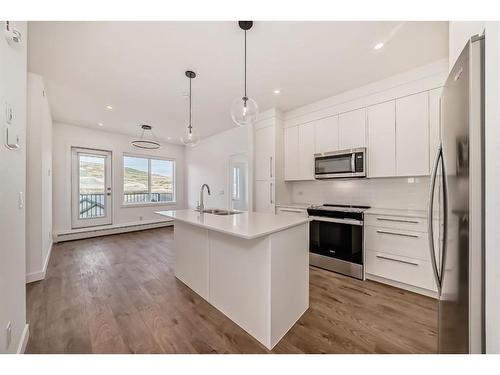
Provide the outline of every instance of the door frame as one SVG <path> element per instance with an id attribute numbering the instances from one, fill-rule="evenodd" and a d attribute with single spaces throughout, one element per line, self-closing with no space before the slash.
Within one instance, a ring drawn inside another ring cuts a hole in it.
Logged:
<path id="1" fill-rule="evenodd" d="M 76 229 L 108 225 L 112 225 L 113 221 L 113 192 L 112 155 L 112 151 L 72 146 L 70 151 L 71 157 L 71 166 L 70 170 L 71 176 L 71 228 Z M 105 157 L 105 179 L 104 183 L 106 191 L 106 196 L 104 201 L 105 207 L 105 216 L 100 218 L 91 218 L 83 219 L 79 218 L 79 173 L 76 172 L 79 171 L 79 154 L 98 155 Z"/>

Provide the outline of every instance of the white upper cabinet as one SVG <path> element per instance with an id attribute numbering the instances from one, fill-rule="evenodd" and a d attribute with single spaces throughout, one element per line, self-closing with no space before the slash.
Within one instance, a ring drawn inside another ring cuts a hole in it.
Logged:
<path id="1" fill-rule="evenodd" d="M 395 176 L 396 172 L 395 120 L 395 100 L 368 107 L 367 111 L 368 145 L 367 149 L 368 155 L 368 177 L 384 177 Z"/>
<path id="2" fill-rule="evenodd" d="M 284 129 L 284 157 L 285 161 L 284 172 L 284 180 L 310 180 L 314 179 L 314 163 L 315 141 L 314 135 L 315 131 L 313 122 Z"/>
<path id="3" fill-rule="evenodd" d="M 366 146 L 366 108 L 360 109 L 340 114 L 338 122 L 339 128 L 339 149 L 341 150 Z"/>
<path id="4" fill-rule="evenodd" d="M 326 152 L 335 151 L 339 149 L 339 115 L 333 116 L 321 119 L 315 122 L 315 153 L 321 153 Z"/>
<path id="5" fill-rule="evenodd" d="M 434 160 L 440 140 L 440 99 L 442 90 L 443 89 L 440 88 L 429 91 L 429 138 L 430 142 L 429 153 L 429 171 L 431 171 Z"/>
<path id="6" fill-rule="evenodd" d="M 299 143 L 299 136 L 298 125 L 293 127 L 285 128 L 284 131 L 284 180 L 295 180 L 299 179 L 298 163 L 299 159 L 298 151 Z"/>
<path id="7" fill-rule="evenodd" d="M 399 176 L 416 176 L 429 174 L 429 92 L 423 92 L 402 98 L 396 100 L 396 174 Z"/>
<path id="8" fill-rule="evenodd" d="M 266 127 L 255 130 L 255 172 L 255 180 L 269 180 L 274 178 L 275 148 L 275 128 L 271 126 Z"/>
<path id="9" fill-rule="evenodd" d="M 314 123 L 307 123 L 299 126 L 299 163 L 298 167 L 299 171 L 299 178 L 302 180 L 314 180 L 314 164 L 315 142 L 315 132 Z"/>

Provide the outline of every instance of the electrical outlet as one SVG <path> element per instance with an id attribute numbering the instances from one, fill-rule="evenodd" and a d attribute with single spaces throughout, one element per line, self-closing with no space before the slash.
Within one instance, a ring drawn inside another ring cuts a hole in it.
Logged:
<path id="1" fill-rule="evenodd" d="M 18 203 L 19 209 L 23 209 L 24 207 L 24 197 L 23 192 L 19 192 L 19 196 Z"/>
<path id="2" fill-rule="evenodd" d="M 224 190 L 219 190 L 219 195 L 224 195 Z"/>
<path id="3" fill-rule="evenodd" d="M 299 191 L 298 194 L 300 196 L 304 195 L 303 194 L 303 191 Z"/>
<path id="4" fill-rule="evenodd" d="M 10 321 L 7 323 L 6 330 L 6 348 L 7 350 L 10 346 L 12 338 L 12 325 Z"/>
<path id="5" fill-rule="evenodd" d="M 143 220 L 143 216 L 139 216 L 139 220 L 142 221 Z"/>

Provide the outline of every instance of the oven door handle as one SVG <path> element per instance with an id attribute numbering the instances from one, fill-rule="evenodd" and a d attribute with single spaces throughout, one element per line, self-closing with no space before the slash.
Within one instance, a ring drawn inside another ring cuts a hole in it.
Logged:
<path id="1" fill-rule="evenodd" d="M 351 158 L 351 172 L 354 173 L 356 172 L 355 167 L 355 153 L 352 153 Z"/>
<path id="2" fill-rule="evenodd" d="M 363 221 L 359 220 L 351 219 L 343 219 L 326 217 L 316 216 L 310 216 L 310 219 L 314 221 L 330 222 L 335 223 L 363 226 Z"/>

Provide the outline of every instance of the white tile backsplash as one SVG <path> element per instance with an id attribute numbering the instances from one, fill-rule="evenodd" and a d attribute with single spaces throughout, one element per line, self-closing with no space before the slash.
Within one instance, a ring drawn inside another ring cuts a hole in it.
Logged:
<path id="1" fill-rule="evenodd" d="M 291 185 L 292 197 L 292 202 L 305 202 L 313 204 L 333 203 L 342 204 L 365 205 L 380 208 L 410 209 L 421 210 L 426 209 L 428 197 L 429 181 L 429 177 L 413 177 L 411 178 L 390 178 L 368 179 L 326 180 L 286 182 Z"/>

